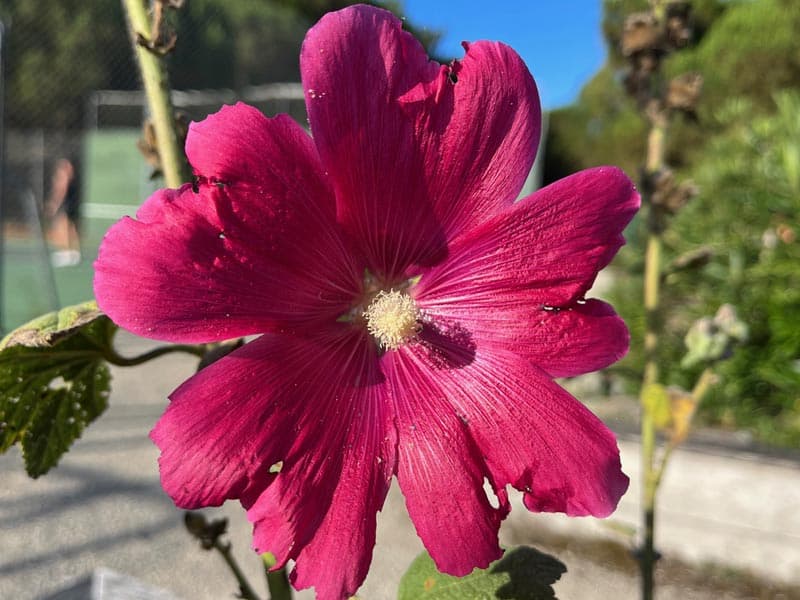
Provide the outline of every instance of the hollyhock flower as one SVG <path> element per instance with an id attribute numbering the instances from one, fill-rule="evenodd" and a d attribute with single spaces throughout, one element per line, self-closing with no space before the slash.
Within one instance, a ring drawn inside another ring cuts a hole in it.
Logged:
<path id="1" fill-rule="evenodd" d="M 627 352 L 628 333 L 621 319 L 603 301 L 583 299 L 597 275 L 624 242 L 621 233 L 640 201 L 630 181 L 616 168 L 602 167 L 575 174 L 514 203 L 532 163 L 540 133 L 540 110 L 534 82 L 520 58 L 500 42 L 465 44 L 466 56 L 446 67 L 431 61 L 393 15 L 377 8 L 358 6 L 327 15 L 308 33 L 301 51 L 301 72 L 313 138 L 287 116 L 268 118 L 244 104 L 228 107 L 190 127 L 185 149 L 196 175 L 196 183 L 154 193 L 136 214 L 114 225 L 103 242 L 96 265 L 95 291 L 100 305 L 118 324 L 138 334 L 176 342 L 208 342 L 261 333 L 256 339 L 199 372 L 173 392 L 170 405 L 151 434 L 160 449 L 161 484 L 179 507 L 197 508 L 239 498 L 254 526 L 254 548 L 274 553 L 280 565 L 295 560 L 292 582 L 299 588 L 314 586 L 320 599 L 338 599 L 354 593 L 366 577 L 375 540 L 376 520 L 394 475 L 419 535 L 441 571 L 461 576 L 500 557 L 497 530 L 509 511 L 508 485 L 523 492 L 527 509 L 604 517 L 613 511 L 627 486 L 614 436 L 585 408 L 552 380 L 606 367 Z"/>

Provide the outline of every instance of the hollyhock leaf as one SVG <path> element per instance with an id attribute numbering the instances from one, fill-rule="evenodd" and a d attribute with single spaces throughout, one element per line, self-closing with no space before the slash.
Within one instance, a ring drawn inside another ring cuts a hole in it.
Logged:
<path id="1" fill-rule="evenodd" d="M 318 149 L 336 190 L 338 216 L 374 272 L 385 273 L 389 278 L 403 272 L 410 264 L 430 264 L 444 255 L 447 241 L 502 207 L 510 205 L 520 191 L 534 159 L 540 132 L 540 106 L 534 81 L 518 54 L 503 44 L 482 41 L 467 46 L 465 57 L 446 67 L 429 60 L 422 46 L 408 33 L 403 31 L 401 21 L 385 10 L 361 5 L 326 15 L 307 35 L 301 53 L 301 70 L 311 128 Z"/>
<path id="2" fill-rule="evenodd" d="M 531 547 L 523 546 L 508 550 L 504 556 L 485 569 L 478 569 L 463 577 L 456 577 L 439 572 L 429 554 L 423 553 L 416 558 L 401 579 L 398 594 L 398 600 L 482 600 L 492 598 L 507 600 L 551 600 L 556 598 L 552 585 L 567 571 L 566 566 L 557 559 Z"/>
<path id="3" fill-rule="evenodd" d="M 109 320 L 97 307 L 96 301 L 92 300 L 76 305 L 65 307 L 57 311 L 51 312 L 36 318 L 12 331 L 0 341 L 0 350 L 7 347 L 18 345 L 33 347 L 51 347 L 59 341 L 76 333 L 82 328 L 96 320 L 100 319 Z"/>
<path id="4" fill-rule="evenodd" d="M 110 385 L 110 376 L 102 351 L 110 346 L 116 327 L 107 317 L 96 311 L 92 302 L 43 316 L 8 335 L 0 352 L 0 453 L 20 442 L 27 473 L 35 479 L 53 467 L 88 425 L 106 409 Z"/>

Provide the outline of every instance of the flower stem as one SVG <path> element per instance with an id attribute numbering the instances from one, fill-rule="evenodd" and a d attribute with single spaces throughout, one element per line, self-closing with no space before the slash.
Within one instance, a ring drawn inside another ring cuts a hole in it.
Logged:
<path id="1" fill-rule="evenodd" d="M 185 345 L 177 344 L 168 346 L 161 346 L 137 356 L 133 357 L 125 357 L 120 355 L 112 348 L 104 349 L 103 358 L 108 362 L 117 366 L 136 366 L 172 352 L 179 352 L 188 353 L 202 358 L 205 353 L 205 345 Z"/>
<path id="2" fill-rule="evenodd" d="M 261 600 L 252 588 L 232 555 L 230 543 L 223 543 L 216 539 L 213 547 L 219 551 L 226 563 L 237 580 L 240 588 L 240 597 L 245 600 Z"/>
<path id="3" fill-rule="evenodd" d="M 186 162 L 176 129 L 174 114 L 170 96 L 170 89 L 166 67 L 163 57 L 154 52 L 141 43 L 142 39 L 150 41 L 152 27 L 148 17 L 146 0 L 122 0 L 127 14 L 133 46 L 137 57 L 149 109 L 155 132 L 161 166 L 167 187 L 176 188 L 190 179 Z"/>
<path id="4" fill-rule="evenodd" d="M 264 566 L 267 583 L 270 596 L 270 600 L 292 600 L 292 590 L 289 583 L 285 567 L 278 570 L 272 571 L 270 569 L 275 566 L 276 562 L 275 556 L 268 552 L 261 555 Z"/>
<path id="5" fill-rule="evenodd" d="M 660 288 L 662 265 L 662 241 L 663 217 L 658 208 L 649 201 L 648 228 L 648 237 L 645 258 L 644 285 L 645 333 L 644 347 L 645 361 L 641 401 L 642 407 L 641 434 L 643 533 L 642 547 L 639 558 L 642 580 L 642 600 L 652 600 L 654 589 L 654 569 L 657 558 L 654 548 L 656 499 L 660 476 L 655 468 L 656 428 L 652 414 L 644 405 L 644 392 L 649 385 L 657 383 L 659 378 L 658 357 L 658 346 L 661 321 Z M 655 119 L 648 138 L 646 177 L 652 176 L 664 166 L 666 123 L 661 119 Z"/>
<path id="6" fill-rule="evenodd" d="M 698 379 L 691 393 L 695 406 L 699 406 L 706 394 L 714 383 L 716 378 L 713 370 L 708 366 L 702 373 Z"/>

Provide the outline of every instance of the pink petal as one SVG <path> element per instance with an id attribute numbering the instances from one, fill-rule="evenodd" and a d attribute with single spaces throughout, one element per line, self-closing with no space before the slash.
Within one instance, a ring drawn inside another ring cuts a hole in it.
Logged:
<path id="1" fill-rule="evenodd" d="M 500 301 L 498 309 L 477 311 L 468 302 L 464 305 L 445 303 L 441 307 L 432 303 L 426 307 L 427 313 L 434 320 L 461 323 L 477 343 L 489 349 L 512 349 L 515 353 L 525 357 L 551 377 L 570 377 L 605 368 L 622 358 L 627 353 L 630 338 L 626 325 L 609 304 L 591 299 L 562 310 L 547 310 L 532 302 L 515 304 Z"/>
<path id="2" fill-rule="evenodd" d="M 140 208 L 136 220 L 125 218 L 113 226 L 106 235 L 95 264 L 95 293 L 101 308 L 119 325 L 141 335 L 173 341 L 206 342 L 262 332 L 278 327 L 303 327 L 332 319 L 347 311 L 360 287 L 361 267 L 355 266 L 336 230 L 332 196 L 309 138 L 290 118 L 270 119 L 255 116 L 252 109 L 237 104 L 192 127 L 187 145 L 203 167 L 211 169 L 196 193 L 187 185 L 178 190 L 159 190 Z M 238 140 L 244 145 L 233 157 L 252 167 L 251 180 L 236 179 L 241 175 L 221 159 L 212 163 L 213 151 L 200 152 L 199 137 L 211 148 L 216 139 L 224 149 Z M 271 157 L 256 164 L 254 145 L 263 143 L 263 153 Z"/>
<path id="3" fill-rule="evenodd" d="M 606 516 L 613 511 L 629 483 L 621 470 L 619 452 L 613 435 L 583 406 L 524 359 L 508 351 L 486 352 L 471 342 L 468 334 L 454 326 L 431 332 L 423 330 L 418 342 L 387 354 L 384 361 L 396 404 L 398 432 L 398 479 L 406 498 L 409 513 L 423 542 L 440 570 L 462 576 L 476 566 L 483 567 L 502 553 L 497 545 L 497 530 L 509 507 L 504 486 L 510 484 L 524 492 L 526 507 L 538 511 L 557 511 L 572 515 Z M 496 495 L 497 507 L 493 509 L 483 491 L 484 477 Z"/>
<path id="4" fill-rule="evenodd" d="M 284 362 L 291 364 L 309 360 L 313 353 L 306 345 L 298 344 L 288 336 L 267 334 L 217 361 L 190 378 L 171 394 L 169 406 L 151 433 L 151 438 L 162 452 L 159 461 L 162 486 L 180 508 L 194 508 L 220 504 L 227 499 L 240 497 L 248 487 L 259 486 L 263 489 L 274 477 L 268 471 L 270 466 L 283 458 L 294 439 L 292 428 L 297 417 L 290 387 L 286 387 L 293 376 L 284 368 Z"/>
<path id="5" fill-rule="evenodd" d="M 284 451 L 281 471 L 263 492 L 254 487 L 241 497 L 254 527 L 254 546 L 258 552 L 269 551 L 276 555 L 279 567 L 291 558 L 297 562 L 290 579 L 297 588 L 315 586 L 319 598 L 343 598 L 353 594 L 366 577 L 375 541 L 376 513 L 382 507 L 395 467 L 396 442 L 382 377 L 377 368 L 376 348 L 363 331 L 342 327 L 344 333 L 329 339 L 316 356 L 307 356 L 304 365 L 283 363 L 285 369 L 298 371 L 284 386 L 292 390 L 296 419 L 290 430 L 294 440 Z"/>
<path id="6" fill-rule="evenodd" d="M 539 325 L 530 327 L 524 340 L 515 340 L 512 345 L 506 345 L 516 352 L 527 357 L 551 377 L 570 377 L 602 369 L 620 360 L 628 351 L 630 336 L 624 321 L 616 314 L 611 306 L 601 301 L 589 299 L 584 303 L 579 303 L 566 310 L 556 311 L 527 311 L 519 316 L 519 327 L 526 318 L 537 321 Z M 493 343 L 503 343 L 502 336 L 493 336 L 501 331 L 497 328 L 486 328 Z M 503 331 L 508 332 L 507 322 L 503 327 Z"/>
<path id="7" fill-rule="evenodd" d="M 414 263 L 431 264 L 444 256 L 448 239 L 515 199 L 531 166 L 539 139 L 540 117 L 537 88 L 520 58 L 507 46 L 483 41 L 469 46 L 465 58 L 451 68 L 429 61 L 421 45 L 402 29 L 400 21 L 386 11 L 368 6 L 357 6 L 327 15 L 308 33 L 301 54 L 301 70 L 314 139 L 335 186 L 339 219 L 358 244 L 373 271 L 390 279 Z M 454 84 L 449 80 L 450 73 L 459 80 Z"/>
<path id="8" fill-rule="evenodd" d="M 378 371 L 374 345 L 362 331 L 346 326 L 325 329 L 312 338 L 268 334 L 206 368 L 173 393 L 171 404 L 151 435 L 161 449 L 161 474 L 163 487 L 181 507 L 216 505 L 229 498 L 241 498 L 254 525 L 254 546 L 259 552 L 272 551 L 282 566 L 288 559 L 296 559 L 295 586 L 316 586 L 319 598 L 339 599 L 353 594 L 366 576 L 375 540 L 376 513 L 382 506 L 395 467 L 396 437 L 382 377 Z"/>
<path id="9" fill-rule="evenodd" d="M 347 434 L 342 444 L 343 462 L 329 509 L 313 538 L 297 556 L 295 569 L 291 576 L 292 583 L 298 590 L 314 585 L 318 600 L 339 600 L 354 595 L 367 576 L 376 539 L 376 513 L 382 508 L 396 465 L 397 439 L 390 409 L 382 385 L 370 388 L 360 388 L 354 396 L 349 414 L 344 415 Z M 322 452 L 327 454 L 331 448 L 322 448 Z"/>
<path id="10" fill-rule="evenodd" d="M 450 247 L 450 254 L 445 262 L 425 272 L 414 292 L 421 308 L 444 314 L 457 309 L 461 315 L 470 310 L 478 319 L 488 314 L 499 321 L 506 314 L 509 320 L 523 308 L 534 310 L 545 307 L 569 308 L 587 292 L 600 269 L 607 265 L 624 242 L 622 231 L 638 209 L 640 201 L 631 181 L 617 168 L 601 167 L 580 172 L 540 190 L 458 238 Z"/>
<path id="11" fill-rule="evenodd" d="M 458 576 L 466 575 L 476 567 L 483 568 L 503 554 L 496 538 L 500 523 L 510 510 L 504 490 L 499 490 L 500 506 L 493 508 L 483 489 L 484 478 L 490 474 L 478 449 L 462 421 L 439 384 L 438 374 L 414 352 L 405 350 L 386 354 L 384 361 L 395 398 L 398 433 L 398 480 L 406 499 L 407 509 L 419 535 L 440 571 Z"/>
<path id="12" fill-rule="evenodd" d="M 285 193 L 300 184 L 305 188 L 302 192 L 313 205 L 313 210 L 323 212 L 326 218 L 333 218 L 335 210 L 334 200 L 327 186 L 315 147 L 308 134 L 288 115 L 282 114 L 270 119 L 257 109 L 240 102 L 234 105 L 225 105 L 216 113 L 199 122 L 191 122 L 186 141 L 186 154 L 196 174 L 202 178 L 233 184 L 243 182 L 262 185 L 265 193 L 274 193 L 281 190 Z"/>

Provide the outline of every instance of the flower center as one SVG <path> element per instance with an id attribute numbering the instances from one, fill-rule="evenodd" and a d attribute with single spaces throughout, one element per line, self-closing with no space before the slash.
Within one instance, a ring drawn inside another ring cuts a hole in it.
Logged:
<path id="1" fill-rule="evenodd" d="M 364 313 L 367 323 L 367 329 L 376 340 L 380 347 L 386 349 L 394 349 L 404 344 L 414 337 L 419 329 L 418 317 L 419 313 L 413 300 L 408 294 L 393 289 L 387 292 L 381 290 L 374 298 Z"/>

